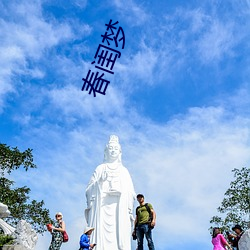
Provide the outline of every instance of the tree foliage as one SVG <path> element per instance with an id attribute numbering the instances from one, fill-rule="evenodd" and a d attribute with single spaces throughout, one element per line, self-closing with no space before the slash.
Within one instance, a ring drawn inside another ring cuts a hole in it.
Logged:
<path id="1" fill-rule="evenodd" d="M 229 231 L 233 225 L 238 224 L 242 226 L 243 228 L 247 228 L 250 218 L 250 168 L 243 167 L 242 169 L 233 169 L 232 171 L 234 174 L 234 180 L 230 184 L 230 188 L 225 192 L 223 200 L 221 204 L 217 209 L 218 212 L 223 215 L 222 217 L 218 216 L 213 216 L 210 221 L 210 223 L 219 227 L 225 230 Z"/>
<path id="2" fill-rule="evenodd" d="M 8 223 L 15 227 L 18 221 L 22 219 L 25 220 L 32 225 L 36 232 L 41 233 L 46 230 L 45 225 L 52 221 L 49 215 L 49 210 L 44 207 L 44 201 L 30 200 L 29 194 L 31 189 L 26 186 L 14 188 L 14 182 L 10 180 L 5 177 L 6 174 L 11 174 L 11 172 L 18 169 L 22 167 L 26 170 L 33 168 L 37 168 L 33 161 L 32 149 L 28 149 L 23 152 L 19 151 L 18 148 L 11 148 L 5 144 L 0 144 L 0 165 L 1 169 L 0 186 L 0 202 L 6 204 L 11 212 L 11 216 L 5 219 Z"/>
<path id="3" fill-rule="evenodd" d="M 2 176 L 4 175 L 5 171 L 9 174 L 14 170 L 15 170 L 23 166 L 26 171 L 30 168 L 36 168 L 36 166 L 33 162 L 33 160 L 32 149 L 28 149 L 23 152 L 22 152 L 16 147 L 11 149 L 10 147 L 5 144 L 0 144 L 0 165 L 1 167 L 0 172 Z"/>

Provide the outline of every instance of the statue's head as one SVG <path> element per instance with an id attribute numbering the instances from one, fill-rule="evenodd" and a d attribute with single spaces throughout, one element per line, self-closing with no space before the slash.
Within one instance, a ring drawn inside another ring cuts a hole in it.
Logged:
<path id="1" fill-rule="evenodd" d="M 119 138 L 115 135 L 111 135 L 109 139 L 109 141 L 105 148 L 104 153 L 104 162 L 113 162 L 117 160 L 119 161 L 117 162 L 121 162 L 121 153 L 122 155 L 121 145 L 119 143 Z"/>

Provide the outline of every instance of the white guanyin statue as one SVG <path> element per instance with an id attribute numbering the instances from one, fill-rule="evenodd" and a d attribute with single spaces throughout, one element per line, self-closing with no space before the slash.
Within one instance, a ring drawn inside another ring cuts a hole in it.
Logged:
<path id="1" fill-rule="evenodd" d="M 96 228 L 91 235 L 91 242 L 96 244 L 95 250 L 102 250 L 106 249 L 115 250 L 131 250 L 131 229 L 134 221 L 133 214 L 133 206 L 135 198 L 136 197 L 132 180 L 128 171 L 123 165 L 121 159 L 121 148 L 118 137 L 112 134 L 108 143 L 106 146 L 104 153 L 104 163 L 98 166 L 95 170 L 86 189 L 87 208 L 85 211 L 85 215 L 88 226 Z"/>

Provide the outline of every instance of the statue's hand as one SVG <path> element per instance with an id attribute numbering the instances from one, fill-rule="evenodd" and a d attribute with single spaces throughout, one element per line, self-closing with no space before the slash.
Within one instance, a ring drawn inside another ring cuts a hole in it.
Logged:
<path id="1" fill-rule="evenodd" d="M 103 171 L 101 180 L 104 181 L 107 179 L 108 175 L 106 171 Z"/>
<path id="2" fill-rule="evenodd" d="M 88 200 L 87 201 L 87 209 L 90 209 L 92 206 L 95 199 L 95 195 L 92 195 L 90 199 Z"/>
<path id="3" fill-rule="evenodd" d="M 135 221 L 135 218 L 134 218 L 132 213 L 130 213 L 130 221 L 133 222 Z"/>
<path id="4" fill-rule="evenodd" d="M 93 204 L 92 200 L 91 199 L 87 205 L 87 208 L 90 209 L 91 208 Z"/>

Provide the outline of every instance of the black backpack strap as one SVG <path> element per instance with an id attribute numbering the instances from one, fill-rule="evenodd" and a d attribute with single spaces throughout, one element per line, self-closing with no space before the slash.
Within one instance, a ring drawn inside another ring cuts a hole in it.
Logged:
<path id="1" fill-rule="evenodd" d="M 140 207 L 139 205 L 136 209 L 136 215 L 138 215 L 138 210 Z"/>
<path id="2" fill-rule="evenodd" d="M 150 217 L 151 214 L 151 209 L 149 208 L 148 203 L 145 203 L 145 206 L 149 214 Z"/>

